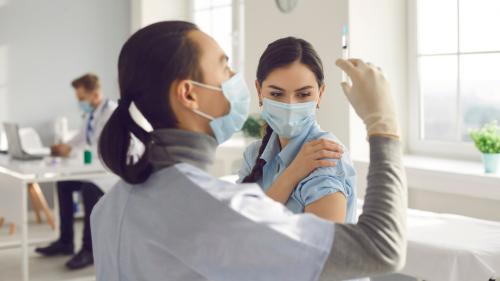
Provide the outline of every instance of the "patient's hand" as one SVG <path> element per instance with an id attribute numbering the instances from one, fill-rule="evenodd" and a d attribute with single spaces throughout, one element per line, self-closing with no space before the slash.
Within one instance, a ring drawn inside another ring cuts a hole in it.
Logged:
<path id="1" fill-rule="evenodd" d="M 56 144 L 51 147 L 51 155 L 56 156 L 64 157 L 68 157 L 71 151 L 71 146 L 70 146 L 66 144 Z"/>
<path id="2" fill-rule="evenodd" d="M 331 167 L 336 166 L 336 162 L 326 159 L 340 159 L 342 156 L 344 151 L 341 145 L 331 140 L 325 139 L 319 139 L 304 144 L 299 152 L 287 169 L 288 171 L 288 175 L 295 179 L 298 183 L 316 169 L 322 167 Z"/>
<path id="3" fill-rule="evenodd" d="M 333 159 L 340 159 L 342 156 L 344 151 L 341 145 L 333 141 L 326 139 L 319 139 L 304 144 L 295 158 L 292 162 L 270 187 L 266 192 L 269 197 L 285 205 L 291 194 L 299 182 L 309 175 L 313 171 L 317 168 L 324 167 L 331 167 L 336 166 L 336 162 L 330 160 Z"/>

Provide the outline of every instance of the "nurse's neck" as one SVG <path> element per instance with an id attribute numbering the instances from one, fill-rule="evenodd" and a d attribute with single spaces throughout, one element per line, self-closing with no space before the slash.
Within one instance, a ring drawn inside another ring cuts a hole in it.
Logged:
<path id="1" fill-rule="evenodd" d="M 289 143 L 289 139 L 284 138 L 280 137 L 279 138 L 280 150 L 281 150 Z"/>

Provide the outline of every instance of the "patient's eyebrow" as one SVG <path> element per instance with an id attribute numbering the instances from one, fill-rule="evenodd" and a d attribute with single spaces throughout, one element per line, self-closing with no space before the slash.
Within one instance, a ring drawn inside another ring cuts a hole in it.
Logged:
<path id="1" fill-rule="evenodd" d="M 284 91 L 286 90 L 282 88 L 274 85 L 270 85 L 267 87 L 272 88 L 276 90 L 283 91 Z"/>
<path id="2" fill-rule="evenodd" d="M 295 92 L 299 92 L 305 90 L 311 89 L 314 87 L 309 85 L 307 86 L 305 86 L 295 90 Z"/>
<path id="3" fill-rule="evenodd" d="M 311 89 L 314 87 L 310 85 L 306 86 L 305 86 L 295 90 L 294 92 L 298 92 L 306 90 Z M 282 88 L 274 85 L 269 85 L 268 87 L 273 89 L 281 91 L 285 91 L 286 90 Z"/>

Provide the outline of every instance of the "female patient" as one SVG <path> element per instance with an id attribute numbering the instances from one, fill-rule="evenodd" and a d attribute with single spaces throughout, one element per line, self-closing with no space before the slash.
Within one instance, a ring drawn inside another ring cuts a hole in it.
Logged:
<path id="1" fill-rule="evenodd" d="M 308 212 L 335 222 L 356 222 L 356 203 L 355 172 L 348 154 L 335 136 L 321 129 L 315 119 L 315 114 L 325 90 L 324 76 L 322 63 L 317 53 L 307 41 L 290 36 L 271 43 L 261 56 L 258 67 L 256 85 L 263 118 L 267 124 L 266 133 L 262 140 L 253 143 L 245 151 L 243 164 L 239 173 L 239 181 L 245 183 L 256 182 L 261 186 L 268 196 L 285 205 L 294 213 Z"/>

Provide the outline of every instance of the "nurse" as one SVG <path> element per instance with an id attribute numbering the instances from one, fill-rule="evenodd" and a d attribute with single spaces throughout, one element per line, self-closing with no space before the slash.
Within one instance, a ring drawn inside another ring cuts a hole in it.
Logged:
<path id="1" fill-rule="evenodd" d="M 119 105 L 104 128 L 99 143 L 101 157 L 106 166 L 123 179 L 96 204 L 91 219 L 97 280 L 302 280 L 341 280 L 391 272 L 403 267 L 406 247 L 405 218 L 405 197 L 406 187 L 401 167 L 399 133 L 387 82 L 378 70 L 359 60 L 339 60 L 338 64 L 352 79 L 353 85 L 344 84 L 343 88 L 359 116 L 365 121 L 372 152 L 364 212 L 357 224 L 337 224 L 310 214 L 294 214 L 281 204 L 270 199 L 257 184 L 232 184 L 209 175 L 206 170 L 213 160 L 215 149 L 241 127 L 248 114 L 249 91 L 241 75 L 233 73 L 228 66 L 227 57 L 216 42 L 191 23 L 176 21 L 154 23 L 138 31 L 129 38 L 121 50 L 118 65 L 120 96 Z M 131 136 L 137 137 L 145 146 L 144 154 L 136 162 L 129 159 Z M 135 123 L 128 110 L 133 103 L 154 129 L 150 133 Z"/>
<path id="2" fill-rule="evenodd" d="M 268 45 L 261 57 L 257 69 L 257 79 L 255 83 L 258 94 L 259 104 L 263 108 L 262 117 L 267 123 L 265 135 L 262 140 L 252 143 L 245 151 L 243 164 L 239 172 L 239 181 L 244 183 L 257 182 L 269 197 L 283 204 L 294 213 L 312 213 L 320 217 L 337 222 L 355 223 L 356 219 L 356 189 L 355 182 L 356 174 L 348 154 L 335 136 L 321 129 L 314 116 L 320 105 L 325 89 L 324 75 L 322 62 L 311 44 L 302 39 L 287 36 Z M 328 161 L 324 158 L 341 158 Z M 331 147 L 334 151 L 325 150 Z M 309 165 L 316 162 L 319 165 Z"/>

